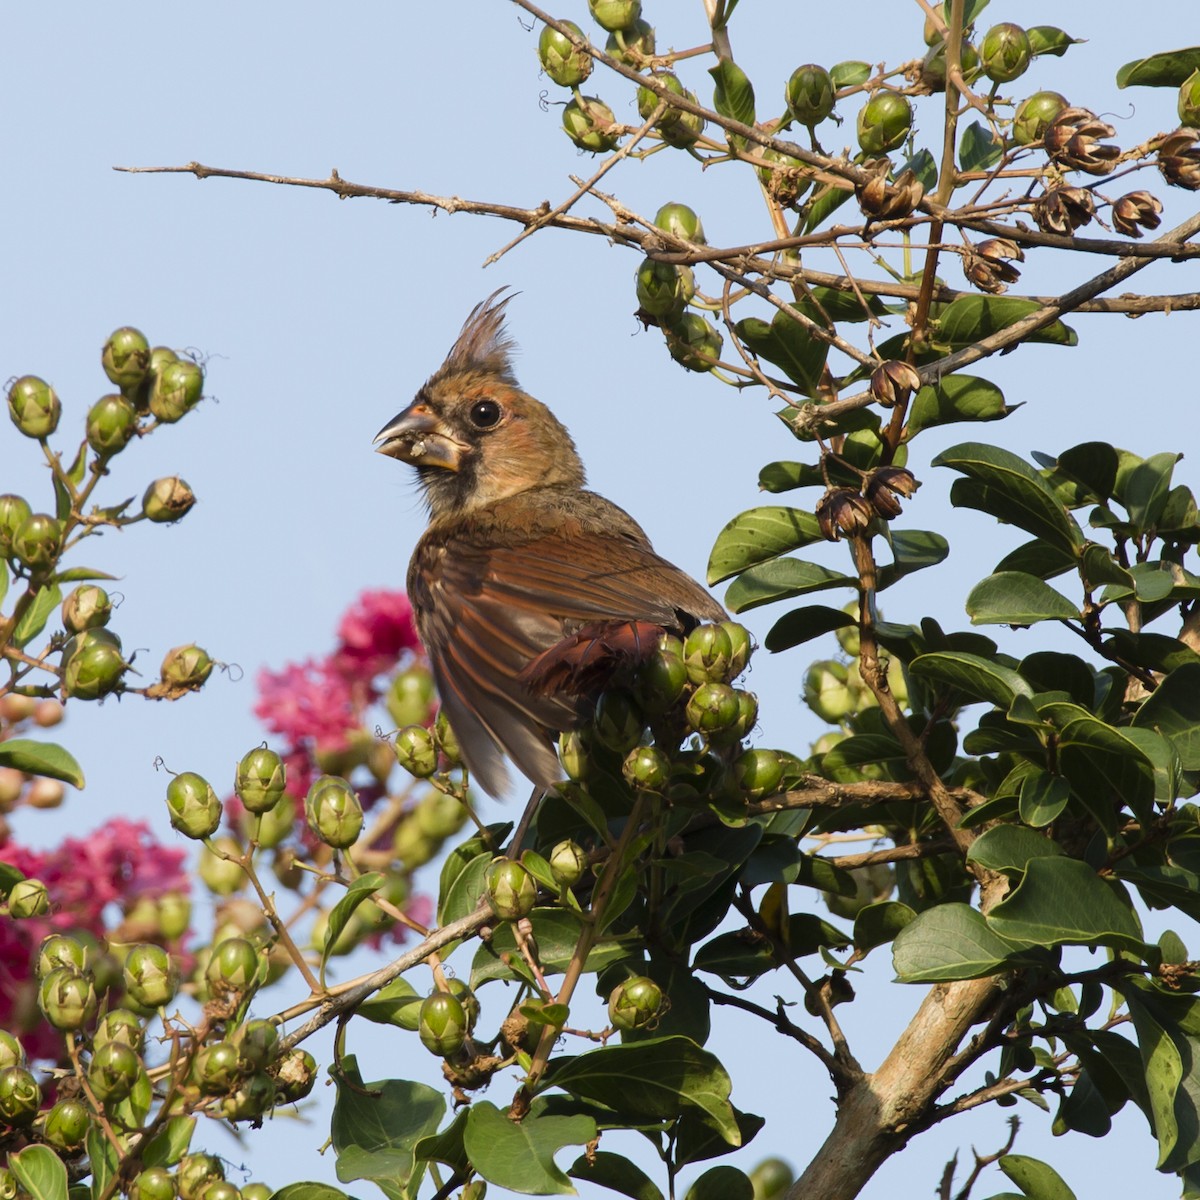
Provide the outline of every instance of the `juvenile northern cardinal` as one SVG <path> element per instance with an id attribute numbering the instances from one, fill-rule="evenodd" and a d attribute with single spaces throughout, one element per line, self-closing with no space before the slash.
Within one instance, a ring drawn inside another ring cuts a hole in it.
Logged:
<path id="1" fill-rule="evenodd" d="M 612 674 L 653 654 L 663 631 L 683 636 L 700 622 L 725 620 L 725 611 L 697 582 L 654 553 L 646 534 L 625 511 L 584 487 L 585 471 L 567 430 L 543 404 L 519 389 L 510 359 L 512 342 L 503 325 L 507 298 L 496 293 L 473 309 L 447 358 L 406 407 L 377 434 L 378 451 L 415 466 L 431 518 L 410 562 L 407 587 L 444 709 L 472 776 L 492 796 L 502 796 L 508 784 L 505 754 L 536 784 L 547 787 L 563 776 L 554 748 L 555 735 L 584 721 Z"/>

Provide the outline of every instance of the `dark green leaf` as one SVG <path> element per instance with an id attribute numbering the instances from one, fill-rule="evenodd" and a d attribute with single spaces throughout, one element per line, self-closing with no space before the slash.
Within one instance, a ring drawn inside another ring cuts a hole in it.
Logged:
<path id="1" fill-rule="evenodd" d="M 759 486 L 761 490 L 773 493 L 782 492 L 808 486 L 826 486 L 819 466 L 790 461 L 776 461 L 768 464 L 761 469 L 759 476 Z"/>
<path id="2" fill-rule="evenodd" d="M 830 75 L 835 89 L 841 89 L 860 85 L 868 80 L 871 74 L 870 64 L 857 60 L 847 60 L 836 64 L 830 68 Z"/>
<path id="3" fill-rule="evenodd" d="M 557 908 L 535 908 L 530 915 L 543 972 L 548 975 L 563 972 L 570 962 L 581 934 L 581 917 L 569 910 Z M 470 983 L 473 988 L 490 979 L 512 978 L 511 968 L 502 961 L 506 956 L 518 970 L 524 970 L 524 960 L 516 943 L 511 925 L 503 923 L 496 926 L 491 942 L 479 944 L 472 966 Z M 587 960 L 586 971 L 596 971 L 625 956 L 627 952 L 616 940 L 602 939 L 593 946 Z"/>
<path id="4" fill-rule="evenodd" d="M 34 1144 L 8 1154 L 6 1164 L 30 1200 L 68 1200 L 68 1177 L 65 1165 L 56 1153 L 48 1146 Z"/>
<path id="5" fill-rule="evenodd" d="M 289 1184 L 274 1192 L 271 1200 L 351 1200 L 346 1193 L 325 1183 L 305 1181 Z"/>
<path id="6" fill-rule="evenodd" d="M 418 1028 L 420 1006 L 425 998 L 402 976 L 398 976 L 365 1001 L 355 1010 L 356 1014 L 377 1023 L 395 1025 L 413 1032 Z"/>
<path id="7" fill-rule="evenodd" d="M 1024 872 L 1032 859 L 1060 855 L 1064 852 L 1055 842 L 1029 829 L 1013 825 L 998 825 L 982 833 L 970 847 L 967 857 L 968 861 L 994 871 Z"/>
<path id="8" fill-rule="evenodd" d="M 777 366 L 808 396 L 812 396 L 817 390 L 828 353 L 829 344 L 816 337 L 804 326 L 782 311 L 777 311 L 769 324 L 758 318 L 750 317 L 737 322 L 735 328 L 743 343 L 759 357 Z"/>
<path id="9" fill-rule="evenodd" d="M 42 776 L 66 782 L 81 790 L 86 785 L 81 766 L 65 748 L 53 743 L 45 743 L 23 738 L 15 738 L 0 742 L 0 765 L 16 769 L 28 774 Z"/>
<path id="10" fill-rule="evenodd" d="M 998 1165 L 1007 1176 L 1021 1188 L 1028 1200 L 1076 1200 L 1075 1195 L 1054 1169 L 1045 1163 L 1024 1155 L 1006 1154 L 999 1159 Z"/>
<path id="11" fill-rule="evenodd" d="M 100 1200 L 106 1193 L 117 1171 L 119 1165 L 114 1147 L 100 1129 L 93 1125 L 87 1133 L 85 1144 L 92 1175 L 91 1189 L 93 1200 Z"/>
<path id="12" fill-rule="evenodd" d="M 464 1134 L 464 1146 L 475 1169 L 490 1183 L 524 1194 L 546 1195 L 575 1193 L 571 1183 L 554 1161 L 554 1155 L 565 1146 L 585 1144 L 596 1137 L 596 1124 L 587 1116 L 527 1116 L 522 1122 L 513 1122 L 492 1103 L 477 1100 L 470 1108 Z"/>
<path id="13" fill-rule="evenodd" d="M 1135 988 L 1125 989 L 1125 997 L 1137 1032 L 1154 1132 L 1158 1141 L 1160 1167 L 1169 1159 L 1176 1147 L 1179 1131 L 1176 1115 L 1176 1096 L 1184 1075 L 1184 1065 L 1179 1048 L 1152 1008 L 1144 1003 Z"/>
<path id="14" fill-rule="evenodd" d="M 920 913 L 898 933 L 893 944 L 893 965 L 899 981 L 909 983 L 965 980 L 993 974 L 1000 970 L 1021 947 L 995 933 L 979 912 L 965 903 L 950 902 L 939 904 Z"/>
<path id="15" fill-rule="evenodd" d="M 1045 55 L 1060 57 L 1065 54 L 1070 45 L 1079 44 L 1083 39 L 1073 38 L 1060 28 L 1049 26 L 1036 26 L 1027 28 L 1026 33 L 1029 38 L 1032 54 L 1036 57 Z"/>
<path id="16" fill-rule="evenodd" d="M 989 381 L 981 378 L 963 375 L 948 375 L 935 384 L 922 387 L 915 396 L 908 418 L 905 435 L 907 441 L 923 429 L 955 422 L 970 421 L 983 422 L 1003 419 L 1019 406 L 1006 406 L 1002 391 Z"/>
<path id="17" fill-rule="evenodd" d="M 764 604 L 834 587 L 858 585 L 856 579 L 807 561 L 791 558 L 782 558 L 747 569 L 730 586 L 726 593 L 726 605 L 733 613 L 740 613 Z"/>
<path id="18" fill-rule="evenodd" d="M 1147 815 L 1155 793 L 1153 764 L 1137 741 L 1121 730 L 1089 715 L 1084 715 L 1066 723 L 1061 730 L 1059 741 L 1059 769 L 1104 828 L 1110 832 L 1113 824 L 1114 800 L 1139 808 Z"/>
<path id="19" fill-rule="evenodd" d="M 1003 154 L 1004 146 L 1003 140 L 996 137 L 993 131 L 976 120 L 966 128 L 961 139 L 959 148 L 960 166 L 963 171 L 985 171 L 999 161 Z"/>
<path id="20" fill-rule="evenodd" d="M 688 1190 L 688 1200 L 754 1200 L 755 1188 L 745 1173 L 730 1165 L 722 1164 L 711 1168 L 699 1177 Z"/>
<path id="21" fill-rule="evenodd" d="M 1097 503 L 1105 503 L 1112 497 L 1118 470 L 1119 458 L 1118 452 L 1112 445 L 1102 442 L 1087 442 L 1075 446 L 1059 455 L 1056 461 L 1056 469 L 1086 488 Z"/>
<path id="22" fill-rule="evenodd" d="M 865 765 L 885 768 L 891 777 L 902 780 L 912 777 L 906 754 L 898 741 L 889 734 L 858 734 L 845 739 L 830 749 L 822 758 L 822 771 L 831 778 L 840 782 L 856 782 L 861 778 L 860 769 Z"/>
<path id="23" fill-rule="evenodd" d="M 964 348 L 1016 323 L 1041 307 L 1037 301 L 1008 297 L 960 296 L 940 310 L 937 337 L 953 349 Z M 1024 342 L 1075 346 L 1079 340 L 1075 331 L 1060 321 L 1056 321 L 1025 337 Z"/>
<path id="24" fill-rule="evenodd" d="M 464 1144 L 464 1137 L 469 1109 L 460 1109 L 449 1125 L 438 1133 L 424 1137 L 417 1142 L 414 1148 L 415 1159 L 442 1163 L 454 1170 L 464 1172 L 469 1168 L 470 1164 Z"/>
<path id="25" fill-rule="evenodd" d="M 900 172 L 906 169 L 911 170 L 914 176 L 921 184 L 926 194 L 931 193 L 936 187 L 938 176 L 937 162 L 931 152 L 925 148 L 921 148 L 901 165 Z"/>
<path id="26" fill-rule="evenodd" d="M 809 288 L 794 306 L 819 324 L 866 321 L 872 316 L 884 316 L 888 314 L 887 306 L 876 296 L 858 296 L 851 290 L 843 290 L 817 285 Z"/>
<path id="27" fill-rule="evenodd" d="M 710 555 L 707 572 L 707 582 L 711 586 L 723 581 L 749 567 L 820 540 L 822 535 L 814 513 L 786 506 L 763 506 L 746 511 L 731 520 L 719 533 Z"/>
<path id="28" fill-rule="evenodd" d="M 1044 771 L 1026 776 L 1021 785 L 1018 810 L 1021 820 L 1027 825 L 1037 828 L 1048 826 L 1059 817 L 1069 802 L 1071 790 L 1068 781 L 1061 776 Z"/>
<path id="29" fill-rule="evenodd" d="M 894 561 L 879 568 L 876 589 L 882 591 L 906 576 L 925 568 L 936 565 L 944 560 L 949 552 L 948 542 L 942 535 L 931 531 L 911 529 L 891 529 L 888 540 Z"/>
<path id="30" fill-rule="evenodd" d="M 756 119 L 754 89 L 748 77 L 732 59 L 724 59 L 708 71 L 714 81 L 714 107 L 718 113 L 747 125 L 753 125 Z"/>
<path id="31" fill-rule="evenodd" d="M 782 966 L 784 962 L 814 954 L 822 947 L 843 949 L 851 943 L 841 930 L 814 914 L 800 913 L 789 916 L 787 945 L 776 950 L 773 943 L 761 940 L 748 941 L 740 932 L 730 932 L 719 935 L 700 948 L 694 959 L 693 969 L 733 979 L 751 978 Z"/>
<path id="32" fill-rule="evenodd" d="M 1188 663 L 1173 670 L 1144 702 L 1134 718 L 1133 726 L 1156 730 L 1172 741 L 1184 770 L 1200 770 L 1200 663 Z M 5 745 L 12 743 L 0 743 L 0 756 Z"/>
<path id="33" fill-rule="evenodd" d="M 52 612 L 62 603 L 62 591 L 56 583 L 50 583 L 39 589 L 12 634 L 12 644 L 19 648 L 24 647 L 43 630 Z"/>
<path id="34" fill-rule="evenodd" d="M 1020 546 L 1005 556 L 993 569 L 997 573 L 1012 571 L 1033 575 L 1044 580 L 1076 569 L 1078 560 L 1075 554 L 1041 540 L 1037 539 Z M 955 486 L 959 486 L 970 481 L 957 481 Z"/>
<path id="35" fill-rule="evenodd" d="M 1028 625 L 1047 620 L 1079 620 L 1080 615 L 1078 607 L 1056 590 L 1034 576 L 1012 571 L 989 575 L 971 590 L 965 606 L 973 624 L 995 624 Z"/>
<path id="36" fill-rule="evenodd" d="M 321 951 L 320 974 L 322 985 L 324 985 L 324 975 L 329 956 L 357 907 L 379 889 L 385 880 L 385 876 L 379 872 L 370 872 L 354 880 L 330 912 L 324 944 Z"/>
<path id="37" fill-rule="evenodd" d="M 1174 466 L 1183 455 L 1172 452 L 1163 452 L 1152 456 L 1139 463 L 1123 480 L 1121 501 L 1127 511 L 1130 521 L 1138 530 L 1145 531 L 1155 528 L 1164 510 L 1171 487 Z"/>
<path id="38" fill-rule="evenodd" d="M 908 664 L 908 671 L 918 677 L 956 688 L 974 699 L 988 701 L 1007 710 L 1017 695 L 1031 697 L 1035 690 L 1016 672 L 991 659 L 964 653 L 934 653 L 919 656 Z"/>
<path id="39" fill-rule="evenodd" d="M 1143 945 L 1141 929 L 1132 908 L 1084 862 L 1063 856 L 1031 858 L 1027 863 L 1024 877 L 1013 892 L 991 910 L 986 923 L 1003 938 L 1046 946 L 1067 944 L 1103 945 L 1140 952 Z"/>
<path id="40" fill-rule="evenodd" d="M 818 605 L 809 605 L 792 611 L 779 619 L 766 635 L 763 645 L 772 653 L 784 650 L 836 629 L 855 624 L 855 617 L 842 611 Z"/>
<path id="41" fill-rule="evenodd" d="M 907 905 L 897 901 L 881 901 L 866 906 L 857 913 L 854 920 L 853 944 L 860 953 L 864 954 L 875 947 L 892 942 L 900 932 L 915 919 L 916 913 Z"/>
<path id="42" fill-rule="evenodd" d="M 729 1152 L 729 1146 L 724 1137 L 704 1116 L 689 1109 L 676 1123 L 677 1137 L 675 1147 L 675 1158 L 677 1166 L 681 1167 L 688 1164 L 724 1155 Z M 764 1119 L 754 1114 L 745 1113 L 734 1107 L 733 1112 L 742 1148 L 750 1143 L 765 1124 Z"/>
<path id="43" fill-rule="evenodd" d="M 1134 577 L 1119 563 L 1111 552 L 1097 543 L 1088 542 L 1084 545 L 1081 560 L 1081 575 L 1088 590 L 1094 590 L 1102 585 L 1114 584 L 1131 592 L 1136 588 Z"/>
<path id="44" fill-rule="evenodd" d="M 635 1118 L 672 1119 L 690 1110 L 702 1114 L 706 1122 L 719 1131 L 728 1146 L 739 1146 L 743 1140 L 729 1098 L 731 1087 L 729 1076 L 716 1057 L 684 1038 L 674 1037 L 596 1049 L 582 1055 L 553 1059 L 540 1088 L 557 1087 L 581 1098 L 604 1104 Z"/>
<path id="45" fill-rule="evenodd" d="M 1119 89 L 1131 86 L 1178 87 L 1196 70 L 1200 68 L 1200 47 L 1190 47 L 1182 49 L 1162 52 L 1127 63 L 1118 70 L 1116 79 Z"/>
<path id="46" fill-rule="evenodd" d="M 486 890 L 486 875 L 495 855 L 489 850 L 483 850 L 465 862 L 457 856 L 457 851 L 450 856 L 443 868 L 442 877 L 442 888 L 439 896 L 438 911 L 439 923 L 446 924 L 474 911 Z"/>
<path id="47" fill-rule="evenodd" d="M 173 1166 L 187 1153 L 196 1124 L 196 1117 L 175 1116 L 167 1119 L 163 1126 L 146 1145 L 139 1155 L 145 1167 L 158 1166 Z"/>
<path id="48" fill-rule="evenodd" d="M 632 1200 L 663 1200 L 661 1191 L 642 1170 L 623 1155 L 605 1151 L 594 1151 L 592 1155 L 579 1157 L 566 1174 L 580 1181 L 589 1182 L 628 1197 Z"/>
<path id="49" fill-rule="evenodd" d="M 828 185 L 814 193 L 814 198 L 804 207 L 804 232 L 809 233 L 818 228 L 830 215 L 853 197 L 855 192 L 850 188 L 840 188 L 832 185 Z"/>

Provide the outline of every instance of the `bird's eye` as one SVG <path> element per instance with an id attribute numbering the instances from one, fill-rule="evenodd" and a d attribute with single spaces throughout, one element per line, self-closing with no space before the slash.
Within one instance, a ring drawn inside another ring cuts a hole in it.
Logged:
<path id="1" fill-rule="evenodd" d="M 469 413 L 469 417 L 473 425 L 479 429 L 488 429 L 494 427 L 502 417 L 503 411 L 499 403 L 493 400 L 488 399 L 479 401 L 472 405 Z"/>

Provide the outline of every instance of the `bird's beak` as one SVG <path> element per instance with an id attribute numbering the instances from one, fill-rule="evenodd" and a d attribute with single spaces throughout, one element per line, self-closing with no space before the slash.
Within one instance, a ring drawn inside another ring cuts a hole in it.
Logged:
<path id="1" fill-rule="evenodd" d="M 409 406 L 384 426 L 374 440 L 378 452 L 419 467 L 431 467 L 457 472 L 468 447 L 454 438 L 428 406 L 419 401 Z"/>

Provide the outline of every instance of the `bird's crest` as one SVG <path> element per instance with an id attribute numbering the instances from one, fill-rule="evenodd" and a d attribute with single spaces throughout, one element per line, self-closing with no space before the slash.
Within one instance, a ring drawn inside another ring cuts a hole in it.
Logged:
<path id="1" fill-rule="evenodd" d="M 505 308 L 516 293 L 503 294 L 508 289 L 501 287 L 472 309 L 445 361 L 433 378 L 479 370 L 494 375 L 511 385 L 516 386 L 516 380 L 511 358 L 516 345 L 504 326 Z"/>

